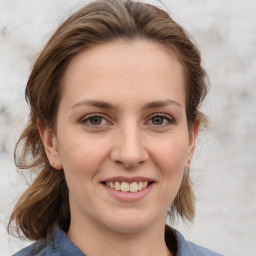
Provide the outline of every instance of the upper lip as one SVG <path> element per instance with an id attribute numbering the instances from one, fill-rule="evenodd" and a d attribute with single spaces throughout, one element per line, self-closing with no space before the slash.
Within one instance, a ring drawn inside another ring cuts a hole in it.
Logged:
<path id="1" fill-rule="evenodd" d="M 150 178 L 141 176 L 130 177 L 120 176 L 113 176 L 115 177 L 111 177 L 104 180 L 101 182 L 107 182 L 114 181 L 125 182 L 129 183 L 142 181 L 153 182 L 154 180 Z"/>

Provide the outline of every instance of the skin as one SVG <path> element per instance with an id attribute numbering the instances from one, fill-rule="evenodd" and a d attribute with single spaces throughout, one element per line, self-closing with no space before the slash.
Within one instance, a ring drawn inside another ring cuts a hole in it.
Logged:
<path id="1" fill-rule="evenodd" d="M 56 133 L 46 127 L 38 127 L 51 165 L 56 169 L 64 169 L 65 174 L 70 193 L 71 223 L 67 236 L 88 256 L 99 255 L 172 255 L 165 245 L 164 238 L 164 229 L 167 209 L 176 196 L 185 170 L 188 166 L 188 160 L 192 158 L 199 124 L 194 125 L 192 132 L 188 131 L 187 121 L 185 111 L 185 90 L 183 68 L 175 55 L 163 47 L 155 43 L 140 40 L 133 42 L 117 41 L 103 44 L 79 54 L 69 65 L 65 73 L 63 81 L 63 91 L 59 106 L 56 124 Z M 140 200 L 129 202 L 123 202 L 113 197 L 101 182 L 114 176 L 133 177 L 141 176 L 149 178 L 154 181 L 151 191 Z M 87 103 L 90 101 L 104 102 L 112 105 L 112 109 L 103 105 Z M 164 102 L 165 104 L 152 105 L 148 103 L 157 101 Z M 89 115 L 97 114 L 97 119 Z"/>

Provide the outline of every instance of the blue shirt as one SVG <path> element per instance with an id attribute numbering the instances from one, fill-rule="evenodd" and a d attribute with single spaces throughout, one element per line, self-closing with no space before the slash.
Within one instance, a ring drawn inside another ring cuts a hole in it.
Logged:
<path id="1" fill-rule="evenodd" d="M 40 240 L 29 246 L 25 248 L 13 255 L 14 256 L 75 256 L 85 256 L 85 254 L 80 251 L 68 238 L 64 232 L 57 227 L 54 231 L 52 236 L 48 239 Z M 176 256 L 222 256 L 217 253 L 205 248 L 186 241 L 180 232 L 166 225 L 165 235 L 165 239 L 167 247 L 172 251 L 176 251 Z M 174 244 L 173 241 L 177 241 Z"/>

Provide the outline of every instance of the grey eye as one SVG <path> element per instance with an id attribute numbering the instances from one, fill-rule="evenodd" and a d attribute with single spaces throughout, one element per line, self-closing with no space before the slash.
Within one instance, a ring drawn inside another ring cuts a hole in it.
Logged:
<path id="1" fill-rule="evenodd" d="M 151 116 L 150 122 L 152 125 L 157 126 L 165 126 L 170 124 L 174 124 L 175 123 L 173 119 L 169 116 L 164 114 L 158 114 L 156 115 L 152 117 Z"/>
<path id="2" fill-rule="evenodd" d="M 81 121 L 83 124 L 93 127 L 94 125 L 94 127 L 106 125 L 108 123 L 106 119 L 103 117 L 99 115 L 94 114 L 92 115 L 88 115 L 84 117 Z"/>
<path id="3" fill-rule="evenodd" d="M 95 125 L 101 125 L 102 123 L 102 117 L 93 117 L 89 118 L 89 120 L 90 124 Z"/>
<path id="4" fill-rule="evenodd" d="M 152 123 L 155 125 L 162 125 L 164 122 L 164 118 L 159 116 L 156 116 L 152 118 Z"/>

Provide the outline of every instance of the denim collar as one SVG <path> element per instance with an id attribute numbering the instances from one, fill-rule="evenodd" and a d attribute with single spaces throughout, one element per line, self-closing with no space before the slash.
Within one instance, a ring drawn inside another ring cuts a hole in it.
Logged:
<path id="1" fill-rule="evenodd" d="M 58 227 L 56 227 L 53 233 L 45 239 L 40 240 L 16 253 L 14 256 L 71 256 L 85 256 L 69 239 L 64 232 Z M 165 240 L 166 244 L 170 251 L 176 253 L 176 256 L 220 256 L 220 255 L 210 250 L 186 241 L 180 232 L 166 225 L 165 234 Z"/>
<path id="2" fill-rule="evenodd" d="M 51 244 L 51 246 L 46 246 L 50 249 L 47 252 L 46 256 L 50 255 L 52 256 L 53 254 L 57 256 L 61 255 L 62 256 L 70 256 L 68 255 L 77 256 L 85 256 L 85 254 L 80 251 L 69 239 L 63 231 L 58 227 L 57 226 L 53 234 L 53 240 Z M 176 256 L 190 256 L 190 254 L 184 254 L 184 251 L 186 251 L 186 249 L 183 245 L 185 241 L 185 240 L 181 234 L 176 230 L 166 225 L 165 234 L 165 239 L 167 246 L 172 252 L 176 252 Z"/>
<path id="3" fill-rule="evenodd" d="M 46 251 L 46 256 L 71 256 L 69 255 L 76 256 L 85 256 L 85 254 L 80 251 L 69 239 L 66 235 L 64 231 L 63 231 L 58 227 L 56 227 L 53 233 L 53 240 L 51 244 L 47 246 Z"/>

